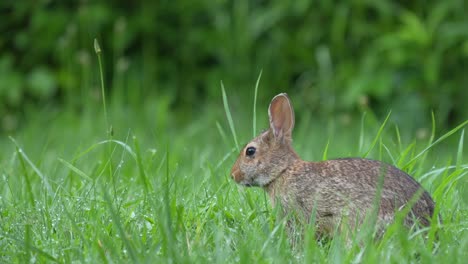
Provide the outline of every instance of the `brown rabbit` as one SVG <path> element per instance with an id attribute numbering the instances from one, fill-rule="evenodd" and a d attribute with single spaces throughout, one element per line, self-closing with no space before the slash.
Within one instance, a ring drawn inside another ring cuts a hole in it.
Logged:
<path id="1" fill-rule="evenodd" d="M 362 223 L 365 217 L 371 210 L 376 200 L 376 195 L 380 189 L 380 205 L 377 215 L 377 223 L 381 226 L 392 222 L 396 211 L 403 209 L 412 198 L 417 200 L 404 220 L 405 225 L 411 226 L 416 218 L 420 224 L 427 226 L 434 211 L 434 202 L 428 193 L 409 175 L 393 166 L 378 161 L 359 158 L 350 158 L 313 162 L 303 161 L 292 148 L 292 133 L 294 126 L 294 112 L 287 94 L 283 93 L 273 97 L 269 107 L 270 128 L 255 138 L 246 145 L 241 152 L 231 171 L 231 175 L 236 182 L 245 186 L 256 186 L 261 187 L 269 194 L 273 207 L 278 200 L 286 214 L 296 209 L 304 216 L 309 218 L 314 211 L 318 235 L 331 235 L 337 224 L 341 222 L 343 217 L 347 217 L 351 227 L 355 227 L 353 223 Z"/>

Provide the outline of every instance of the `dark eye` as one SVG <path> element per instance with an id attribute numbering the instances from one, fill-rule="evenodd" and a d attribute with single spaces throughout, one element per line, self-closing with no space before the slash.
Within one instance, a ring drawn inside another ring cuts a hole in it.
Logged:
<path id="1" fill-rule="evenodd" d="M 256 148 L 254 147 L 248 147 L 246 150 L 246 156 L 251 157 L 255 154 L 256 150 Z"/>

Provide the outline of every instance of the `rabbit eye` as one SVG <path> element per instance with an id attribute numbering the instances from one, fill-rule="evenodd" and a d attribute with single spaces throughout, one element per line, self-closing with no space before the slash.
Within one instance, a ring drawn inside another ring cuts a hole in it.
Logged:
<path id="1" fill-rule="evenodd" d="M 246 156 L 251 157 L 255 154 L 256 150 L 256 148 L 254 147 L 248 147 L 246 150 Z"/>

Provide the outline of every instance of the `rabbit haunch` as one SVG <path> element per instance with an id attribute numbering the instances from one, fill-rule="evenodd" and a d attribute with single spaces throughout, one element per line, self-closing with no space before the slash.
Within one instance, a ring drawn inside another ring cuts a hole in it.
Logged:
<path id="1" fill-rule="evenodd" d="M 393 166 L 378 161 L 359 158 L 348 158 L 315 162 L 302 161 L 291 146 L 294 123 L 294 112 L 289 99 L 286 94 L 279 94 L 273 98 L 269 108 L 270 128 L 248 143 L 241 152 L 231 171 L 231 175 L 236 182 L 242 185 L 263 187 L 268 193 L 273 206 L 278 201 L 285 211 L 300 210 L 306 218 L 316 211 L 316 224 L 319 232 L 329 233 L 334 229 L 334 225 L 340 222 L 343 216 L 348 217 L 350 223 L 362 222 L 363 218 L 369 213 L 375 201 L 379 186 L 379 182 L 382 178 L 379 209 L 377 216 L 379 224 L 385 224 L 393 221 L 395 212 L 402 209 L 411 199 L 416 199 L 404 223 L 410 227 L 416 218 L 422 225 L 428 225 L 434 210 L 434 202 L 428 193 L 409 175 Z"/>

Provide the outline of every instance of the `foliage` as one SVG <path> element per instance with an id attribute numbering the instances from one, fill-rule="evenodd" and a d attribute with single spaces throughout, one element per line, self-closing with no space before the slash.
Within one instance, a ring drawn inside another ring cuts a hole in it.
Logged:
<path id="1" fill-rule="evenodd" d="M 11 122 L 30 105 L 40 108 L 46 105 L 65 105 L 77 109 L 87 108 L 90 102 L 99 100 L 98 75 L 88 69 L 97 65 L 93 52 L 93 39 L 98 37 L 103 48 L 106 70 L 106 86 L 113 95 L 118 95 L 126 104 L 137 105 L 148 95 L 167 96 L 172 108 L 184 113 L 196 106 L 219 99 L 219 81 L 223 80 L 227 87 L 236 87 L 234 102 L 241 106 L 250 97 L 253 83 L 262 68 L 264 75 L 261 85 L 269 90 L 258 98 L 262 103 L 278 91 L 289 91 L 302 99 L 297 107 L 314 111 L 316 115 L 326 116 L 338 112 L 356 112 L 369 109 L 384 116 L 390 108 L 394 109 L 392 118 L 405 127 L 418 128 L 425 125 L 430 111 L 435 111 L 439 125 L 453 124 L 465 120 L 468 115 L 464 102 L 468 97 L 467 80 L 465 72 L 468 47 L 466 4 L 463 0 L 435 1 L 344 1 L 335 3 L 331 1 L 226 1 L 121 1 L 114 1 L 3 1 L 0 6 L 4 14 L 0 27 L 3 33 L 0 39 L 0 110 L 2 128 L 8 130 L 16 129 L 18 122 Z"/>
<path id="2" fill-rule="evenodd" d="M 434 243 L 431 238 L 427 240 L 424 232 L 410 232 L 397 223 L 391 227 L 381 240 L 373 242 L 365 235 L 371 228 L 364 228 L 352 242 L 340 237 L 330 241 L 315 241 L 312 228 L 305 233 L 305 240 L 299 240 L 293 247 L 287 233 L 284 220 L 275 208 L 271 208 L 262 189 L 238 187 L 229 177 L 228 172 L 237 154 L 233 140 L 222 136 L 229 134 L 230 125 L 222 112 L 210 106 L 199 110 L 198 117 L 181 129 L 174 126 L 166 108 L 132 108 L 110 105 L 108 109 L 114 134 L 109 136 L 106 129 L 104 113 L 101 106 L 86 108 L 82 113 L 41 111 L 20 131 L 11 138 L 0 137 L 0 173 L 3 183 L 0 187 L 0 262 L 10 263 L 49 262 L 69 263 L 73 262 L 94 263 L 98 262 L 219 263 L 326 263 L 375 262 L 384 263 L 437 262 L 464 263 L 468 245 L 468 231 L 466 195 L 467 160 L 463 155 L 463 136 L 458 128 L 446 133 L 460 142 L 457 152 L 449 147 L 443 135 L 434 135 L 434 140 L 405 142 L 396 137 L 392 124 L 381 125 L 370 118 L 364 118 L 361 133 L 358 125 L 330 119 L 299 123 L 295 133 L 295 147 L 306 159 L 319 160 L 326 147 L 328 158 L 368 154 L 372 158 L 377 158 L 405 168 L 433 195 L 444 222 L 440 229 L 436 224 L 431 227 L 438 232 L 439 240 Z M 244 115 L 233 115 L 232 119 L 242 143 L 251 137 L 251 124 Z M 261 105 L 259 120 L 266 121 L 266 106 Z M 168 105 L 148 97 L 147 105 Z M 217 121 L 219 130 L 211 129 Z M 226 87 L 227 96 L 233 91 Z"/>

